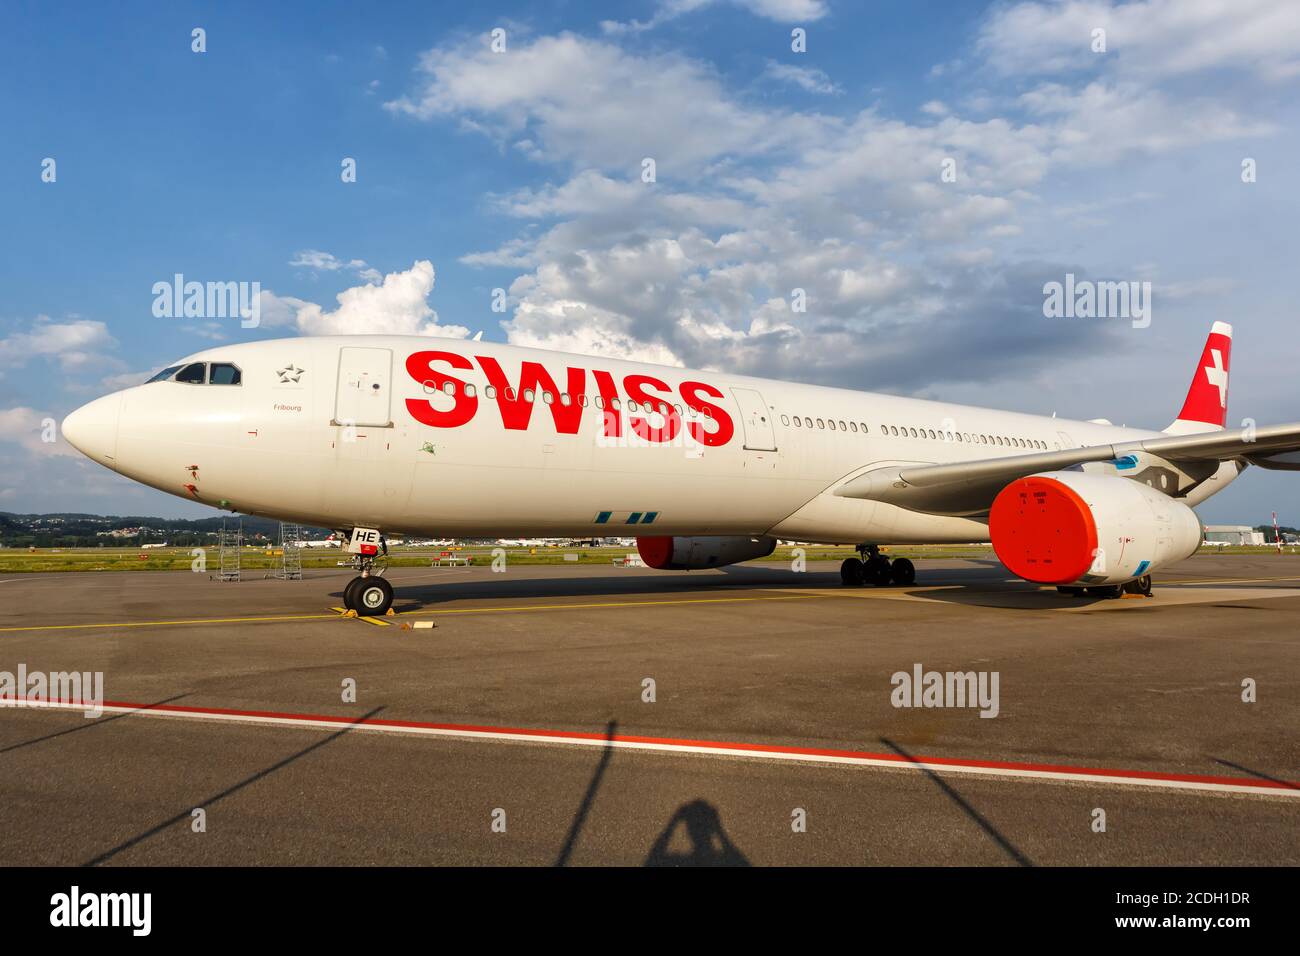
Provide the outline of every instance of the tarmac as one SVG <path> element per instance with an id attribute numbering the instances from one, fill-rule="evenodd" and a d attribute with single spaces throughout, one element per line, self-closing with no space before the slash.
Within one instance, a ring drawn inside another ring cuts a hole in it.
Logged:
<path id="1" fill-rule="evenodd" d="M 0 673 L 102 672 L 102 714 L 87 718 L 84 704 L 0 707 L 0 865 L 396 864 L 401 865 L 1297 865 L 1300 843 L 1300 556 L 1197 556 L 1156 574 L 1153 598 L 1075 599 L 1014 579 L 994 560 L 923 560 L 910 588 L 841 588 L 836 563 L 751 564 L 694 573 L 594 565 L 392 569 L 396 614 L 372 621 L 339 613 L 349 570 L 308 570 L 302 582 L 259 578 L 224 584 L 190 572 L 0 574 Z M 899 706 L 899 687 L 918 672 L 974 674 L 995 700 L 937 699 L 946 706 Z"/>

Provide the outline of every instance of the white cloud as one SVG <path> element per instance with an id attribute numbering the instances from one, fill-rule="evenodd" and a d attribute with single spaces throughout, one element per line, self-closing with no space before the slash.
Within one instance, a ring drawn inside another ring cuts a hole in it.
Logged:
<path id="1" fill-rule="evenodd" d="M 933 75 L 955 86 L 954 95 L 925 102 L 915 123 L 893 118 L 881 107 L 801 112 L 746 97 L 707 65 L 672 53 L 645 53 L 571 34 L 515 42 L 507 55 L 492 54 L 479 45 L 445 46 L 425 55 L 416 92 L 386 106 L 410 117 L 456 124 L 554 169 L 555 180 L 487 197 L 490 210 L 528 224 L 491 249 L 468 252 L 461 263 L 521 270 L 509 288 L 514 314 L 502 324 L 509 341 L 520 344 L 797 378 L 904 387 L 1004 376 L 1025 357 L 1085 353 L 1107 347 L 1115 330 L 1054 326 L 1041 322 L 1041 287 L 1046 278 L 1089 271 L 1072 239 L 1044 248 L 1042 227 L 1056 208 L 1092 204 L 1126 157 L 1154 157 L 1272 131 L 1241 101 L 1209 86 L 1161 88 L 1137 72 L 1063 74 L 1046 81 L 1006 83 L 989 40 L 1008 8 L 995 7 L 976 45 L 982 59 L 953 59 Z M 824 72 L 768 62 L 767 77 L 821 93 L 834 86 Z M 657 158 L 658 182 L 647 185 L 636 176 L 644 155 Z M 992 89 L 947 78 L 961 71 L 995 79 Z M 790 308 L 795 288 L 807 295 L 807 312 Z M 955 162 L 956 182 L 940 179 L 945 161 Z"/>
<path id="2" fill-rule="evenodd" d="M 0 442 L 11 442 L 19 445 L 32 455 L 42 456 L 80 457 L 79 453 L 63 440 L 55 417 L 25 406 L 0 409 Z M 43 439 L 47 434 L 56 440 L 47 442 Z"/>
<path id="3" fill-rule="evenodd" d="M 49 316 L 38 316 L 29 331 L 15 333 L 0 340 L 0 367 L 20 367 L 35 358 L 50 358 L 58 361 L 65 371 L 73 369 L 100 358 L 102 351 L 116 345 L 105 324 L 99 321 L 79 319 L 56 323 Z"/>
<path id="4" fill-rule="evenodd" d="M 1270 80 L 1290 79 L 1300 73 L 1300 19 L 1293 4 L 1276 0 L 1142 0 L 1120 4 L 1101 0 L 1069 0 L 1059 3 L 1024 2 L 996 9 L 980 32 L 977 46 L 990 68 L 1005 74 L 1054 74 L 1082 70 L 1108 69 L 1130 74 L 1170 76 L 1223 68 L 1253 73 Z M 1106 53 L 1092 52 L 1092 36 L 1095 29 L 1106 30 Z"/>
<path id="5" fill-rule="evenodd" d="M 813 22 L 822 18 L 828 13 L 828 4 L 822 0 L 660 0 L 654 15 L 648 21 L 603 21 L 600 26 L 606 34 L 615 35 L 641 32 L 655 28 L 680 16 L 724 3 L 740 8 L 755 16 L 781 23 L 798 23 Z"/>
<path id="6" fill-rule="evenodd" d="M 309 249 L 299 251 L 289 262 L 289 266 L 308 269 L 315 273 L 345 270 L 352 271 L 369 282 L 378 282 L 382 280 L 382 274 L 361 259 L 342 260 L 330 253 L 319 250 Z"/>
<path id="7" fill-rule="evenodd" d="M 526 153 L 537 160 L 640 173 L 643 157 L 656 159 L 659 181 L 678 180 L 730 152 L 751 155 L 791 145 L 810 132 L 806 127 L 819 121 L 792 114 L 775 114 L 746 106 L 727 94 L 720 80 L 707 65 L 672 53 L 633 55 L 613 44 L 565 33 L 511 46 L 508 53 L 498 55 L 479 42 L 434 49 L 421 57 L 422 86 L 413 94 L 384 104 L 387 110 L 421 119 L 456 118 L 464 128 L 485 132 L 502 144 L 527 144 Z"/>
<path id="8" fill-rule="evenodd" d="M 764 71 L 765 76 L 779 82 L 790 83 L 810 93 L 827 94 L 839 94 L 843 92 L 841 87 L 833 82 L 825 72 L 819 69 L 788 64 L 769 60 Z"/>
<path id="9" fill-rule="evenodd" d="M 434 268 L 428 260 L 419 260 L 407 271 L 388 273 L 379 284 L 367 284 L 348 288 L 336 296 L 338 307 L 330 312 L 310 301 L 263 291 L 261 299 L 261 324 L 268 327 L 290 326 L 307 335 L 363 334 L 409 334 L 461 338 L 468 336 L 470 330 L 461 326 L 439 324 L 437 314 L 427 303 L 435 281 Z"/>

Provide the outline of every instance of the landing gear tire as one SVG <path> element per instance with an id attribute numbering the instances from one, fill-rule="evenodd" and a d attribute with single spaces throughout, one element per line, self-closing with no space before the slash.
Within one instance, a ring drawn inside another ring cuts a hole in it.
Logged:
<path id="1" fill-rule="evenodd" d="M 1108 585 L 1104 586 L 1089 587 L 1085 589 L 1085 593 L 1089 596 L 1107 599 L 1113 599 L 1121 597 L 1124 589 L 1119 585 Z"/>
<path id="2" fill-rule="evenodd" d="M 358 606 L 356 598 L 356 588 L 367 579 L 359 576 L 350 580 L 345 587 L 343 594 L 343 603 L 345 607 L 350 610 L 358 610 Z"/>
<path id="3" fill-rule="evenodd" d="M 1129 594 L 1134 594 L 1148 597 L 1152 596 L 1152 583 L 1150 575 L 1145 575 L 1123 585 L 1123 592 Z"/>
<path id="4" fill-rule="evenodd" d="M 865 575 L 863 562 L 857 558 L 848 558 L 842 562 L 840 570 L 842 585 L 848 587 L 861 587 L 865 582 Z"/>
<path id="5" fill-rule="evenodd" d="M 909 586 L 915 583 L 916 575 L 915 566 L 909 559 L 899 558 L 892 561 L 889 567 L 889 572 L 892 583 L 902 586 Z"/>
<path id="6" fill-rule="evenodd" d="M 383 577 L 369 576 L 356 579 L 349 587 L 353 601 L 352 608 L 361 616 L 382 616 L 390 609 L 395 594 L 392 585 Z"/>
<path id="7" fill-rule="evenodd" d="M 864 569 L 866 582 L 877 587 L 884 587 L 889 585 L 891 580 L 891 565 L 888 559 L 881 557 L 874 557 L 867 562 Z"/>

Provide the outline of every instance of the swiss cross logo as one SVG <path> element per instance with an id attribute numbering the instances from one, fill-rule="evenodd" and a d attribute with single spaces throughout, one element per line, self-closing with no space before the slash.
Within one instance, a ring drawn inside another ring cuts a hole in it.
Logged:
<path id="1" fill-rule="evenodd" d="M 1228 377 L 1227 371 L 1224 365 L 1222 352 L 1218 349 L 1210 349 L 1212 364 L 1204 367 L 1205 376 L 1208 382 L 1218 390 L 1220 408 L 1226 408 Z"/>
<path id="2" fill-rule="evenodd" d="M 1179 420 L 1203 423 L 1221 427 L 1225 426 L 1229 379 L 1231 342 L 1229 335 L 1219 331 L 1213 331 L 1209 336 L 1183 407 L 1178 416 Z"/>

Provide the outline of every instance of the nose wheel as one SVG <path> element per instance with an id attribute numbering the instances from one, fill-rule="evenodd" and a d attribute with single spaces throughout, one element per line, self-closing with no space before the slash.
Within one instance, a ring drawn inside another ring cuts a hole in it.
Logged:
<path id="1" fill-rule="evenodd" d="M 345 588 L 343 597 L 345 607 L 356 612 L 360 616 L 381 616 L 386 614 L 393 602 L 394 592 L 392 585 L 385 578 L 369 575 L 362 575 L 351 580 Z"/>

